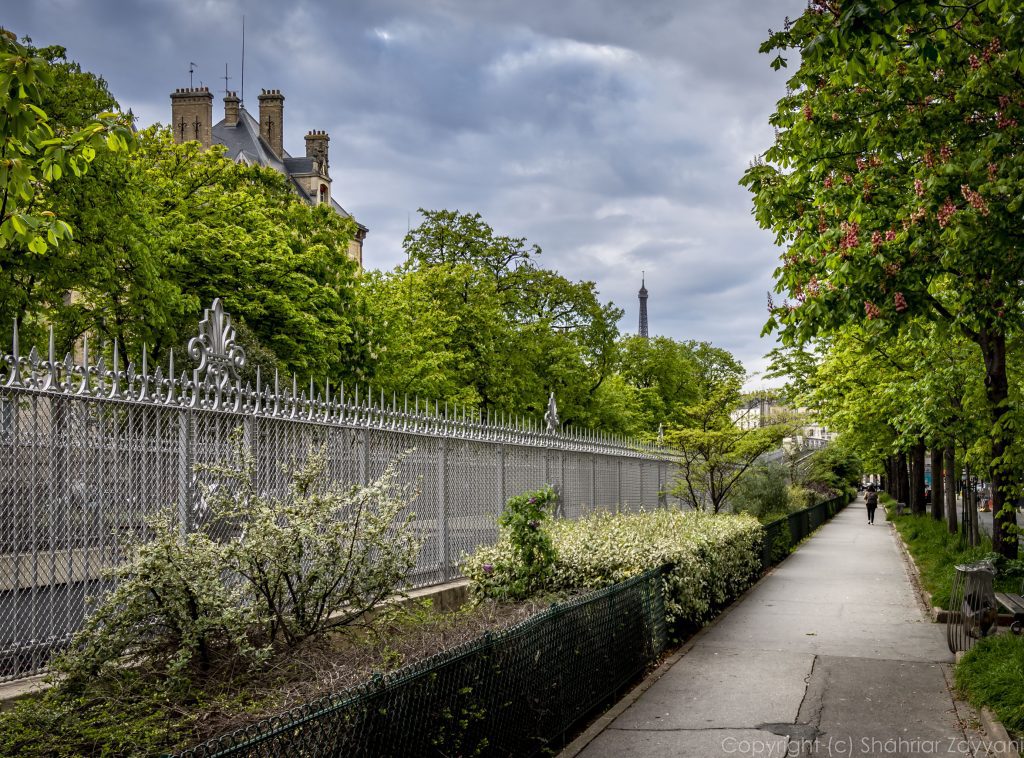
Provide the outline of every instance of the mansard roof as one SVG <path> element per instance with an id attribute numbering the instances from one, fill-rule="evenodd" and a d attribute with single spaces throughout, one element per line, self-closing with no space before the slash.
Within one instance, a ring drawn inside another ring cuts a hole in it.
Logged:
<path id="1" fill-rule="evenodd" d="M 283 158 L 278 158 L 260 134 L 259 122 L 243 107 L 239 107 L 239 115 L 237 125 L 228 126 L 223 119 L 212 127 L 213 143 L 226 146 L 226 156 L 237 162 L 268 167 L 288 176 L 294 189 L 303 199 L 312 204 L 316 200 L 293 178 L 299 175 L 315 173 L 312 157 L 294 157 L 285 151 Z M 335 212 L 344 217 L 353 218 L 351 214 L 332 198 L 331 205 Z M 357 222 L 364 233 L 367 228 Z"/>

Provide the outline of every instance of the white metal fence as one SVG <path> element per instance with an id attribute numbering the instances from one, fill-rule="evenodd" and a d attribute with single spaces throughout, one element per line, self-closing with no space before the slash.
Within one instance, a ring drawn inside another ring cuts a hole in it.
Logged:
<path id="1" fill-rule="evenodd" d="M 138 534 L 150 514 L 172 506 L 188 528 L 217 528 L 206 520 L 197 466 L 229 458 L 232 433 L 239 428 L 256 459 L 259 491 L 281 493 L 288 483 L 280 464 L 316 448 L 325 450 L 329 477 L 342 484 L 373 481 L 398 455 L 411 450 L 400 462 L 403 481 L 419 483 L 415 527 L 425 540 L 412 581 L 419 587 L 455 578 L 462 555 L 497 538 L 496 518 L 508 496 L 549 483 L 559 488 L 561 514 L 572 518 L 598 509 L 615 510 L 662 506 L 675 466 L 658 446 L 591 433 L 569 433 L 559 430 L 553 399 L 544 426 L 522 423 L 494 423 L 466 412 L 316 387 L 300 392 L 295 382 L 241 387 L 237 371 L 245 363 L 228 317 L 216 300 L 188 348 L 197 370 L 176 378 L 172 356 L 166 376 L 160 367 L 151 372 L 145 356 L 139 369 L 103 359 L 57 360 L 51 344 L 49 355 L 19 355 L 16 326 L 13 353 L 0 357 L 5 371 L 0 378 L 0 681 L 42 671 L 52 651 L 65 643 L 83 620 L 87 598 L 109 589 L 102 571 L 118 562 L 125 537 Z"/>

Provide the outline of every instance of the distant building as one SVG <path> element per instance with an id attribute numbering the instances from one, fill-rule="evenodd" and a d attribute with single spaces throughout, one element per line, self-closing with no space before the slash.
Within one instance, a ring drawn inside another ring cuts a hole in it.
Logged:
<path id="1" fill-rule="evenodd" d="M 332 181 L 329 171 L 329 135 L 323 131 L 312 130 L 305 135 L 306 156 L 293 158 L 283 147 L 284 95 L 278 90 L 263 90 L 259 97 L 259 119 L 254 118 L 245 108 L 235 92 L 228 91 L 224 98 L 224 118 L 213 124 L 213 95 L 207 87 L 177 89 L 171 96 L 172 119 L 171 124 L 176 143 L 196 140 L 205 148 L 217 144 L 226 146 L 226 156 L 239 163 L 269 167 L 287 176 L 297 194 L 310 205 L 329 204 L 341 217 L 354 218 L 332 196 Z M 363 241 L 369 231 L 365 226 L 357 222 L 357 232 L 349 247 L 349 254 L 362 268 L 363 258 Z"/>
<path id="2" fill-rule="evenodd" d="M 806 449 L 814 449 L 823 448 L 836 439 L 838 435 L 815 421 L 807 409 L 793 410 L 781 404 L 771 396 L 756 395 L 748 398 L 741 407 L 731 412 L 730 416 L 734 425 L 742 429 L 755 429 L 795 418 L 801 418 L 804 422 L 795 435 L 786 438 L 783 442 L 784 447 Z"/>

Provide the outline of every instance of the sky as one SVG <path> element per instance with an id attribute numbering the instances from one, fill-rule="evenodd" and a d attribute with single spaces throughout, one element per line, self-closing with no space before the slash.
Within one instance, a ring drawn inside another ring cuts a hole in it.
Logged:
<path id="1" fill-rule="evenodd" d="M 645 271 L 651 333 L 681 340 L 704 340 L 733 352 L 752 375 L 747 388 L 771 384 L 759 377 L 775 339 L 760 337 L 779 251 L 751 215 L 751 196 L 737 183 L 752 159 L 773 142 L 768 117 L 785 91 L 786 72 L 774 72 L 758 48 L 771 29 L 802 13 L 802 0 L 328 0 L 33 0 L 9 4 L 0 23 L 38 45 L 61 44 L 84 69 L 103 76 L 124 110 L 131 107 L 141 125 L 170 122 L 170 92 L 189 83 L 208 86 L 215 94 L 214 120 L 221 119 L 226 63 L 231 86 L 256 116 L 260 89 L 280 89 L 285 96 L 285 150 L 303 156 L 305 133 L 314 128 L 329 131 L 332 196 L 371 230 L 363 248 L 366 268 L 391 269 L 403 260 L 401 241 L 421 208 L 479 212 L 497 233 L 524 238 L 544 250 L 538 262 L 570 279 L 594 281 L 603 299 L 625 310 L 619 329 L 630 334 L 638 331 L 638 290 Z M 241 78 L 243 16 L 245 28 L 244 91 Z"/>

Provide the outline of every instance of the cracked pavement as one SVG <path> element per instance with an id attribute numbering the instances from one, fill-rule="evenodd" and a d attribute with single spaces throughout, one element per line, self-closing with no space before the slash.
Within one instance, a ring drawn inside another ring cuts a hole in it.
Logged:
<path id="1" fill-rule="evenodd" d="M 916 593 L 895 537 L 880 508 L 874 525 L 867 525 L 863 502 L 859 499 L 838 514 L 692 643 L 687 652 L 578 754 L 584 758 L 708 756 L 776 757 L 781 756 L 986 756 L 985 735 L 976 731 L 977 715 L 951 693 L 953 657 L 946 646 L 944 625 L 932 623 Z"/>

